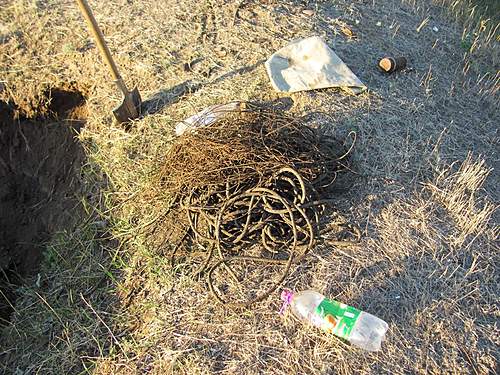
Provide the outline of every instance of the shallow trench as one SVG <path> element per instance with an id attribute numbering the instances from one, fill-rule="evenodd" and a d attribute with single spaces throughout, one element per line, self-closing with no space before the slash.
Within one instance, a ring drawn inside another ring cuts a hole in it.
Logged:
<path id="1" fill-rule="evenodd" d="M 76 137 L 83 126 L 87 115 L 84 95 L 75 88 L 51 89 L 46 92 L 48 105 L 43 111 L 44 115 L 33 118 L 23 117 L 15 104 L 0 102 L 0 326 L 8 323 L 15 304 L 16 290 L 26 278 L 36 274 L 43 258 L 44 244 L 57 232 L 72 227 L 79 218 L 81 189 L 80 176 L 80 168 L 84 160 L 84 152 Z"/>

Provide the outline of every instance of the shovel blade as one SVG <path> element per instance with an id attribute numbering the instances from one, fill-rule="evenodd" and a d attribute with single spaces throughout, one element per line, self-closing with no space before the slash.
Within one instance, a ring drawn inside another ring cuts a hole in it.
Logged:
<path id="1" fill-rule="evenodd" d="M 134 89 L 126 94 L 124 96 L 123 102 L 112 111 L 118 123 L 125 123 L 135 119 L 139 117 L 141 113 L 141 107 L 142 101 L 137 87 L 134 87 Z"/>

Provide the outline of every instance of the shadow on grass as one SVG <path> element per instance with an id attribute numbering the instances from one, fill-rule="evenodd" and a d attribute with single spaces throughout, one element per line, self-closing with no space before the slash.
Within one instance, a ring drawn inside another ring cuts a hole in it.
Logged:
<path id="1" fill-rule="evenodd" d="M 206 86 L 212 86 L 220 83 L 235 76 L 252 72 L 258 67 L 263 64 L 265 60 L 260 60 L 257 63 L 239 68 L 226 73 L 218 77 L 211 81 L 205 82 L 195 82 L 188 80 L 170 88 L 160 90 L 142 103 L 142 117 L 160 112 L 164 109 L 201 89 Z"/>
<path id="2" fill-rule="evenodd" d="M 194 83 L 191 81 L 186 81 L 171 88 L 161 90 L 153 95 L 142 103 L 142 109 L 141 107 L 142 116 L 152 115 L 161 111 L 165 108 L 181 100 L 186 96 L 191 94 L 195 92 L 200 89 L 202 85 L 198 83 Z"/>
<path id="3" fill-rule="evenodd" d="M 92 359 L 108 355 L 116 344 L 116 336 L 112 332 L 111 311 L 115 308 L 116 296 L 114 291 L 120 247 L 107 230 L 108 223 L 100 217 L 98 183 L 92 180 L 98 175 L 100 186 L 106 177 L 88 163 L 82 146 L 76 137 L 85 123 L 86 110 L 84 97 L 80 91 L 65 89 L 51 89 L 47 94 L 49 105 L 45 114 L 35 119 L 15 118 L 15 106 L 0 102 L 0 313 L 0 372 L 8 374 L 25 374 L 38 373 L 69 374 L 80 373 L 91 365 Z"/>

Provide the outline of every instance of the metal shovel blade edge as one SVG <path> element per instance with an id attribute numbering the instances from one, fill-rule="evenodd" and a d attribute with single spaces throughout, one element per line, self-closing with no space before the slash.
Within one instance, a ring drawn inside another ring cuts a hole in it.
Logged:
<path id="1" fill-rule="evenodd" d="M 120 105 L 113 109 L 113 113 L 118 123 L 125 123 L 130 121 L 139 117 L 141 110 L 141 104 L 142 102 L 140 94 L 136 86 L 133 90 L 125 94 L 123 101 Z"/>

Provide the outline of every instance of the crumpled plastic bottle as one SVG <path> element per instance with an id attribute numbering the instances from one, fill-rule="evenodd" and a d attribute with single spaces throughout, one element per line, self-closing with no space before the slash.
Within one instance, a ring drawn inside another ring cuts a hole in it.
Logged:
<path id="1" fill-rule="evenodd" d="M 328 299 L 323 295 L 315 291 L 310 290 L 294 293 L 288 290 L 284 290 L 280 296 L 284 303 L 280 311 L 281 315 L 289 305 L 293 314 L 302 321 L 308 323 L 325 331 L 331 333 L 348 341 L 355 346 L 368 351 L 376 351 L 380 350 L 382 341 L 385 339 L 385 334 L 388 329 L 388 324 L 380 318 L 337 301 Z"/>

